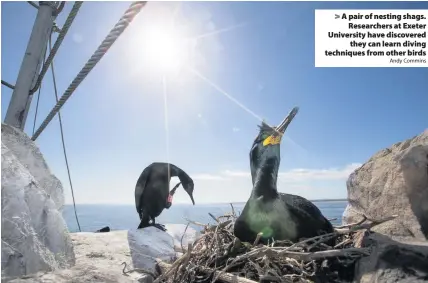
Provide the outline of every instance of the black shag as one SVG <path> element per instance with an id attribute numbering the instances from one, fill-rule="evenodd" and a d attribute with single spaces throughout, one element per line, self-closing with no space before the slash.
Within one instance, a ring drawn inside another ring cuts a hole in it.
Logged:
<path id="1" fill-rule="evenodd" d="M 159 216 L 163 210 L 165 208 L 169 209 L 172 204 L 172 198 L 177 188 L 181 184 L 190 197 L 194 206 L 195 203 L 193 197 L 194 183 L 187 173 L 175 165 L 167 163 L 160 163 L 156 162 L 145 168 L 138 179 L 135 190 L 135 202 L 137 211 L 141 221 L 137 229 L 154 226 L 162 230 L 165 230 L 163 225 L 157 224 L 155 222 L 155 218 Z M 180 181 L 169 193 L 169 186 L 171 177 L 178 177 Z"/>
<path id="2" fill-rule="evenodd" d="M 296 106 L 281 123 L 277 128 L 271 127 L 264 123 L 260 127 L 260 131 L 253 143 L 250 153 L 250 163 L 253 187 L 251 195 L 244 208 L 241 214 L 236 221 L 234 227 L 234 233 L 241 241 L 252 242 L 256 239 L 258 233 L 262 233 L 261 242 L 266 243 L 269 239 L 280 240 L 287 240 L 295 242 L 302 238 L 308 238 L 316 236 L 323 233 L 329 233 L 333 232 L 332 224 L 323 216 L 321 212 L 313 203 L 302 197 L 290 194 L 279 193 L 277 189 L 277 178 L 280 162 L 280 144 L 282 136 L 290 123 L 298 112 L 298 108 Z"/>
<path id="3" fill-rule="evenodd" d="M 110 228 L 111 227 L 108 226 L 104 227 L 96 231 L 95 233 L 101 233 L 110 232 Z"/>

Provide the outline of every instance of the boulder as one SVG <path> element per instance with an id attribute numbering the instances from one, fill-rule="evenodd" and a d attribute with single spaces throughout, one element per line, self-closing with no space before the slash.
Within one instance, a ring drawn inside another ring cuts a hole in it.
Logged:
<path id="1" fill-rule="evenodd" d="M 2 124 L 1 162 L 1 241 L 2 279 L 29 274 L 37 272 L 69 267 L 74 264 L 75 258 L 72 243 L 60 209 L 63 205 L 62 187 L 60 182 L 50 172 L 40 152 L 27 135 L 7 125 Z"/>
<path id="2" fill-rule="evenodd" d="M 153 276 L 144 273 L 143 270 L 157 276 L 156 263 L 155 259 L 159 258 L 166 262 L 170 262 L 176 258 L 177 240 L 178 235 L 183 238 L 183 242 L 190 243 L 198 238 L 199 233 L 190 227 L 185 231 L 185 225 L 177 224 L 166 224 L 167 232 L 164 232 L 154 227 L 149 227 L 137 230 L 121 231 L 115 231 L 104 233 L 94 233 L 88 232 L 72 233 L 71 236 L 73 242 L 76 255 L 76 265 L 69 269 L 45 273 L 44 272 L 11 281 L 10 283 L 20 283 L 51 282 L 62 283 L 71 282 L 75 283 L 92 282 L 138 282 L 149 283 L 153 281 Z M 123 274 L 124 266 L 126 262 L 125 274 Z"/>
<path id="3" fill-rule="evenodd" d="M 355 278 L 354 282 L 363 283 L 370 283 L 374 282 L 381 283 L 391 283 L 395 282 L 406 283 L 428 282 L 428 241 L 419 242 L 413 241 L 409 242 L 398 239 L 393 239 L 384 235 L 374 233 L 363 239 L 363 245 L 372 247 L 371 255 L 363 258 L 359 260 L 356 266 Z"/>
<path id="4" fill-rule="evenodd" d="M 348 198 L 348 205 L 343 216 L 343 224 L 349 224 L 361 220 L 363 214 L 372 219 L 379 219 L 394 215 L 399 215 L 396 219 L 375 227 L 373 230 L 385 235 L 406 237 L 422 240 L 428 239 L 428 130 L 425 130 L 422 134 L 402 142 L 397 143 L 389 148 L 381 150 L 350 175 L 347 182 Z"/>
<path id="5" fill-rule="evenodd" d="M 2 143 L 8 148 L 19 161 L 28 171 L 37 182 L 39 185 L 53 201 L 57 209 L 62 209 L 64 202 L 64 194 L 63 187 L 59 179 L 51 173 L 44 159 L 42 154 L 37 146 L 26 134 L 15 128 L 6 124 L 2 124 L 1 130 L 2 134 L 1 139 Z"/>

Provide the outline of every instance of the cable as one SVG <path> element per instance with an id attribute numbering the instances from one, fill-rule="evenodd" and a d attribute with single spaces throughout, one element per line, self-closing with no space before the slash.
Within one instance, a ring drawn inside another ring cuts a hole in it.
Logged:
<path id="1" fill-rule="evenodd" d="M 59 15 L 62 11 L 65 5 L 65 1 L 63 1 L 59 4 L 58 8 L 55 9 L 54 14 L 55 17 Z"/>
<path id="2" fill-rule="evenodd" d="M 57 52 L 63 40 L 74 20 L 80 8 L 83 3 L 82 1 L 76 1 L 73 6 L 62 28 L 48 57 L 46 61 L 41 70 L 36 83 L 34 87 L 30 90 L 30 95 L 34 94 L 40 86 L 41 82 L 42 81 L 44 76 L 49 68 L 50 64 Z"/>
<path id="3" fill-rule="evenodd" d="M 33 142 L 39 136 L 54 117 L 59 110 L 65 103 L 73 93 L 75 90 L 85 78 L 107 52 L 113 44 L 120 36 L 132 21 L 135 17 L 147 3 L 146 1 L 139 1 L 131 4 L 125 13 L 114 27 L 103 41 L 98 48 L 78 74 L 69 86 L 58 102 L 50 112 L 46 118 L 42 123 L 32 138 Z"/>
<path id="4" fill-rule="evenodd" d="M 69 167 L 67 155 L 66 150 L 64 135 L 62 121 L 61 115 L 60 111 L 58 111 L 58 115 L 60 127 L 61 137 L 64 156 L 68 175 L 69 183 L 71 190 L 73 202 L 75 218 L 79 229 L 79 232 L 81 232 L 81 229 L 77 214 L 77 211 L 75 201 L 74 191 L 72 183 L 71 175 Z M 59 100 L 57 88 L 54 67 L 54 61 L 52 60 L 50 65 L 51 69 L 52 76 L 55 95 L 56 100 L 57 104 Z M 51 53 L 52 47 L 52 41 L 51 43 L 52 36 L 52 32 L 49 39 L 49 48 Z"/>
<path id="5" fill-rule="evenodd" d="M 34 117 L 33 126 L 32 134 L 34 135 L 36 123 L 38 111 L 40 97 L 42 86 L 42 84 L 40 84 L 39 90 L 37 95 L 37 99 L 35 113 Z M 46 60 L 47 50 L 47 46 L 45 49 L 43 62 L 47 61 Z"/>
<path id="6" fill-rule="evenodd" d="M 10 89 L 14 89 L 16 87 L 11 84 L 3 80 L 1 80 L 1 84 L 2 84 L 10 88 Z"/>
<path id="7" fill-rule="evenodd" d="M 27 3 L 28 3 L 32 6 L 37 9 L 39 9 L 39 6 L 35 3 L 32 1 L 27 1 Z"/>

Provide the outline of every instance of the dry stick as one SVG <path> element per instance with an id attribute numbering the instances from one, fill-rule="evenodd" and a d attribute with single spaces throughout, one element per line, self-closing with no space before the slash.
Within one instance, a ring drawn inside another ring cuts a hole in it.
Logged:
<path id="1" fill-rule="evenodd" d="M 214 219 L 217 223 L 221 223 L 219 221 L 213 214 L 209 213 L 208 213 L 210 217 Z"/>
<path id="2" fill-rule="evenodd" d="M 231 267 L 235 262 L 248 258 L 253 257 L 260 257 L 266 255 L 270 255 L 276 258 L 282 256 L 290 258 L 301 261 L 308 261 L 332 257 L 346 256 L 354 253 L 356 254 L 369 255 L 370 249 L 366 248 L 353 248 L 333 250 L 322 251 L 316 252 L 299 252 L 289 251 L 285 249 L 278 251 L 278 249 L 274 249 L 266 246 L 264 246 L 241 256 L 237 257 L 230 265 L 225 267 L 222 271 L 225 271 Z"/>
<path id="3" fill-rule="evenodd" d="M 219 220 L 223 218 L 229 218 L 236 217 L 232 214 L 227 214 L 217 217 L 218 221 Z"/>
<path id="4" fill-rule="evenodd" d="M 173 282 L 177 281 L 176 280 L 177 273 L 180 269 L 181 266 L 185 266 L 189 263 L 191 256 L 193 246 L 189 242 L 187 251 L 186 256 L 183 261 L 181 265 L 177 267 L 174 273 L 174 275 Z"/>
<path id="5" fill-rule="evenodd" d="M 236 216 L 235 210 L 233 205 L 231 202 L 230 204 L 232 211 L 233 216 Z"/>
<path id="6" fill-rule="evenodd" d="M 253 244 L 253 246 L 255 246 L 259 243 L 260 239 L 263 234 L 261 231 L 260 233 L 258 233 L 256 238 Z"/>
<path id="7" fill-rule="evenodd" d="M 287 248 L 285 249 L 288 250 L 300 246 L 309 242 L 317 240 L 319 241 L 318 243 L 324 242 L 336 236 L 346 234 L 357 231 L 357 230 L 370 229 L 376 226 L 391 220 L 397 217 L 397 215 L 392 215 L 394 216 L 387 217 L 383 219 L 373 221 L 372 223 L 367 223 L 365 224 L 358 222 L 355 226 L 346 228 L 335 229 L 335 232 L 322 235 L 311 238 L 298 242 Z"/>
<path id="8" fill-rule="evenodd" d="M 304 261 L 308 261 L 326 258 L 333 257 L 348 256 L 351 254 L 358 254 L 369 255 L 370 253 L 370 249 L 366 248 L 350 248 L 346 249 L 342 249 L 322 251 L 310 253 L 286 251 L 287 250 L 281 251 L 276 253 L 277 255 L 284 256 L 298 260 Z"/>
<path id="9" fill-rule="evenodd" d="M 258 283 L 255 281 L 251 280 L 241 277 L 228 273 L 223 273 L 217 278 L 227 283 Z M 218 275 L 220 272 L 207 267 L 204 267 L 200 266 L 198 267 L 200 271 L 206 274 L 211 274 L 214 272 L 215 275 Z M 166 263 L 162 261 L 158 261 L 158 265 L 162 270 L 166 270 L 167 272 L 173 268 L 173 265 Z"/>
<path id="10" fill-rule="evenodd" d="M 215 231 L 217 228 L 222 229 L 224 228 L 231 223 L 232 223 L 232 220 L 229 220 L 222 222 L 217 225 L 213 225 L 206 228 L 208 232 L 209 231 Z"/>
<path id="11" fill-rule="evenodd" d="M 165 273 L 161 274 L 153 283 L 159 283 L 162 279 L 166 278 L 171 275 L 172 272 L 179 266 L 180 266 L 183 261 L 188 257 L 189 251 L 189 249 L 185 254 L 178 259 L 172 264 L 170 269 Z"/>
<path id="12" fill-rule="evenodd" d="M 241 260 L 249 258 L 251 256 L 260 254 L 265 248 L 266 247 L 261 247 L 253 250 L 237 257 L 228 265 L 225 266 L 216 276 L 214 282 L 229 269 L 235 266 L 237 262 L 241 261 Z"/>
<path id="13" fill-rule="evenodd" d="M 394 215 L 389 217 L 388 217 L 378 220 L 374 220 L 370 223 L 367 223 L 358 225 L 348 228 L 340 229 L 336 229 L 336 233 L 337 232 L 340 234 L 345 234 L 357 231 L 357 230 L 370 229 L 376 226 L 392 220 L 399 216 L 398 215 Z"/>
<path id="14" fill-rule="evenodd" d="M 368 219 L 364 216 L 362 220 L 358 221 L 358 222 L 345 225 L 333 227 L 336 229 L 347 228 L 354 226 L 357 226 L 362 224 L 363 223 Z"/>
<path id="15" fill-rule="evenodd" d="M 341 246 L 343 246 L 351 243 L 354 241 L 351 239 L 345 239 L 344 241 L 340 242 L 340 243 L 335 245 L 333 248 L 335 249 Z"/>
<path id="16" fill-rule="evenodd" d="M 200 223 L 201 222 L 192 221 L 194 220 L 189 220 L 188 218 L 184 218 L 186 221 L 197 226 L 207 227 L 208 225 Z"/>
<path id="17" fill-rule="evenodd" d="M 188 222 L 181 238 L 180 245 L 181 243 L 181 247 L 183 251 L 185 250 L 183 246 L 183 240 L 187 230 L 190 223 Z"/>

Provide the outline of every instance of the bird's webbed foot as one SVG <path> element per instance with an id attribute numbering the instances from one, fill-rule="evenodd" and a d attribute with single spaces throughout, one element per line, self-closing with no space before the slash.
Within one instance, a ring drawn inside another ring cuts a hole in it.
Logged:
<path id="1" fill-rule="evenodd" d="M 151 226 L 149 223 L 145 223 L 142 221 L 141 221 L 137 229 L 141 229 Z"/>
<path id="2" fill-rule="evenodd" d="M 167 230 L 164 225 L 158 223 L 154 223 L 153 225 L 152 223 L 152 226 L 157 228 L 165 232 Z"/>

